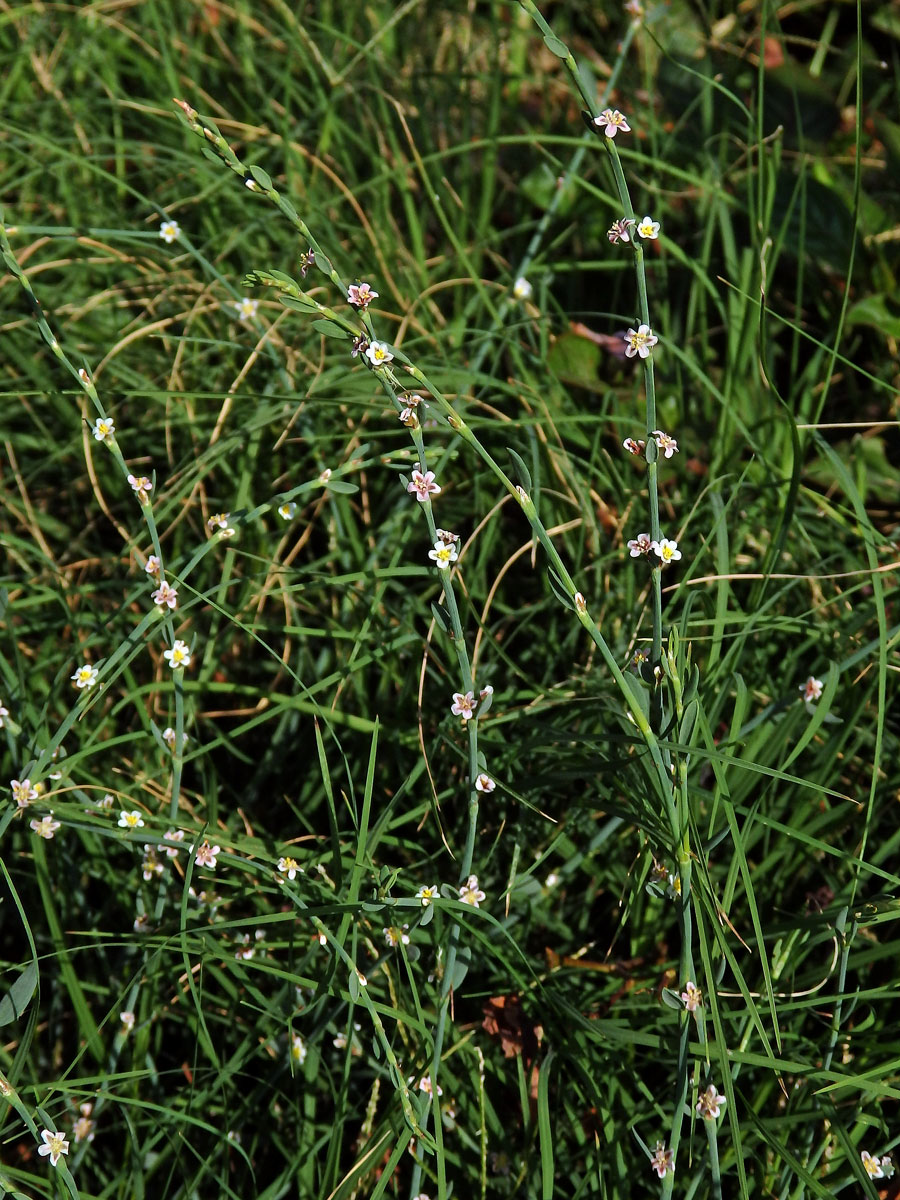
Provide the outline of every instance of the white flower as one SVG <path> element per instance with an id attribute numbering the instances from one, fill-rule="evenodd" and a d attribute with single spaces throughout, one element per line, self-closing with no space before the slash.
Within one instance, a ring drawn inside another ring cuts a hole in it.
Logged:
<path id="1" fill-rule="evenodd" d="M 277 865 L 278 871 L 287 876 L 290 881 L 294 880 L 298 872 L 302 870 L 298 862 L 292 857 L 286 856 L 279 859 Z"/>
<path id="2" fill-rule="evenodd" d="M 470 720 L 474 715 L 474 710 L 478 703 L 474 696 L 474 692 L 470 691 L 464 694 L 460 693 L 453 693 L 453 702 L 451 708 L 451 713 L 461 717 L 464 722 Z"/>
<path id="3" fill-rule="evenodd" d="M 115 432 L 115 427 L 111 418 L 105 417 L 98 417 L 95 421 L 92 431 L 93 437 L 98 441 L 102 441 L 113 436 Z"/>
<path id="4" fill-rule="evenodd" d="M 39 820 L 31 820 L 29 824 L 32 831 L 42 838 L 50 841 L 61 826 L 60 822 L 53 819 L 53 814 L 51 813 L 46 815 Z"/>
<path id="5" fill-rule="evenodd" d="M 466 884 L 460 889 L 459 897 L 462 902 L 477 908 L 485 898 L 485 893 L 478 886 L 478 880 L 476 875 L 470 875 L 467 880 Z"/>
<path id="6" fill-rule="evenodd" d="M 13 798 L 20 809 L 24 809 L 29 805 L 31 801 L 38 799 L 39 793 L 37 789 L 31 783 L 29 778 L 20 781 L 16 779 L 10 780 L 10 786 Z"/>
<path id="7" fill-rule="evenodd" d="M 664 566 L 674 561 L 679 561 L 682 557 L 682 553 L 677 547 L 677 542 L 662 537 L 660 540 L 651 542 L 651 548 L 658 556 Z"/>
<path id="8" fill-rule="evenodd" d="M 144 822 L 140 810 L 133 810 L 129 812 L 122 810 L 120 814 L 117 826 L 128 829 L 135 829 L 144 827 Z"/>
<path id="9" fill-rule="evenodd" d="M 521 302 L 531 299 L 533 292 L 532 284 L 524 277 L 519 276 L 515 281 L 512 289 L 514 298 Z"/>
<path id="10" fill-rule="evenodd" d="M 379 368 L 385 366 L 392 361 L 394 357 L 387 345 L 384 343 L 376 341 L 372 341 L 368 346 L 365 353 L 373 368 Z"/>
<path id="11" fill-rule="evenodd" d="M 391 948 L 395 948 L 399 945 L 405 945 L 409 944 L 410 940 L 408 933 L 408 925 L 404 924 L 402 927 L 392 926 L 383 928 L 383 933 L 386 945 Z"/>
<path id="12" fill-rule="evenodd" d="M 99 669 L 89 664 L 86 664 L 76 670 L 76 671 L 70 678 L 79 690 L 92 688 L 96 683 L 99 673 Z"/>
<path id="13" fill-rule="evenodd" d="M 176 220 L 166 220 L 160 225 L 159 236 L 168 244 L 173 242 L 180 236 L 181 230 Z"/>
<path id="14" fill-rule="evenodd" d="M 645 239 L 657 239 L 659 234 L 660 222 L 654 222 L 650 216 L 646 216 L 636 226 L 638 234 Z"/>
<path id="15" fill-rule="evenodd" d="M 119 1017 L 122 1023 L 121 1034 L 126 1035 L 133 1030 L 135 1023 L 135 1013 L 127 1010 L 120 1012 Z"/>
<path id="16" fill-rule="evenodd" d="M 433 549 L 428 552 L 428 557 L 434 561 L 437 568 L 441 570 L 445 569 L 452 563 L 457 561 L 458 557 L 457 549 L 453 543 L 447 543 L 438 538 L 433 545 Z"/>
<path id="17" fill-rule="evenodd" d="M 291 1039 L 291 1050 L 290 1054 L 292 1062 L 298 1065 L 302 1065 L 307 1056 L 307 1048 L 302 1038 L 298 1035 L 293 1035 Z"/>
<path id="18" fill-rule="evenodd" d="M 659 449 L 663 451 L 665 459 L 669 459 L 679 450 L 677 440 L 673 437 L 660 430 L 654 430 L 653 436 Z"/>
<path id="19" fill-rule="evenodd" d="M 440 897 L 439 888 L 436 886 L 422 886 L 416 893 L 416 898 L 420 900 L 423 907 L 429 906 L 434 900 Z"/>
<path id="20" fill-rule="evenodd" d="M 480 773 L 475 780 L 475 789 L 484 793 L 489 793 L 496 789 L 496 783 L 485 773 Z"/>
<path id="21" fill-rule="evenodd" d="M 285 521 L 289 521 L 296 515 L 297 509 L 296 503 L 292 502 L 288 502 L 278 507 L 277 512 Z"/>
<path id="22" fill-rule="evenodd" d="M 150 575 L 158 575 L 160 570 L 160 562 L 159 557 L 154 554 L 150 554 L 144 566 L 144 571 Z"/>
<path id="23" fill-rule="evenodd" d="M 259 308 L 259 300 L 248 297 L 244 297 L 237 301 L 233 302 L 239 321 L 243 323 L 255 317 Z"/>
<path id="24" fill-rule="evenodd" d="M 38 1153 L 42 1156 L 49 1156 L 51 1165 L 56 1166 L 61 1155 L 67 1155 L 69 1151 L 69 1143 L 62 1133 L 43 1130 L 41 1136 L 44 1144 L 38 1147 Z"/>
<path id="25" fill-rule="evenodd" d="M 206 522 L 208 530 L 211 534 L 218 530 L 222 537 L 231 537 L 235 532 L 234 528 L 230 526 L 229 521 L 230 513 L 226 512 L 213 514 Z"/>
<path id="26" fill-rule="evenodd" d="M 173 644 L 172 648 L 164 651 L 163 656 L 173 670 L 186 667 L 190 664 L 191 658 L 190 652 L 186 643 L 178 638 Z"/>

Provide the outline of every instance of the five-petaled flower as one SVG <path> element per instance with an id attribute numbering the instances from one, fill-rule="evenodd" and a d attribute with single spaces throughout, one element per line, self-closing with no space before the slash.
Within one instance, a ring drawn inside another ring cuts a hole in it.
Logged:
<path id="1" fill-rule="evenodd" d="M 24 809 L 34 800 L 38 799 L 39 795 L 38 791 L 31 783 L 30 779 L 27 778 L 20 781 L 16 779 L 10 780 L 10 786 L 13 798 L 20 809 Z"/>
<path id="2" fill-rule="evenodd" d="M 479 888 L 477 875 L 469 875 L 465 885 L 460 888 L 459 899 L 464 903 L 472 906 L 478 908 L 481 901 L 485 900 L 485 893 Z"/>
<path id="3" fill-rule="evenodd" d="M 239 300 L 232 303 L 235 309 L 238 319 L 242 323 L 255 317 L 258 311 L 260 302 L 256 299 L 248 297 L 243 297 Z"/>
<path id="4" fill-rule="evenodd" d="M 689 980 L 685 985 L 685 990 L 681 993 L 680 998 L 684 1004 L 687 1012 L 696 1012 L 702 1001 L 702 991 L 694 982 Z"/>
<path id="5" fill-rule="evenodd" d="M 55 832 L 61 827 L 61 823 L 53 818 L 52 812 L 42 817 L 40 820 L 31 820 L 29 824 L 33 832 L 43 839 L 50 840 L 54 837 Z"/>
<path id="6" fill-rule="evenodd" d="M 822 681 L 817 679 L 810 675 L 805 684 L 800 685 L 799 689 L 803 694 L 803 698 L 807 703 L 811 703 L 819 699 L 822 694 L 824 685 Z"/>
<path id="7" fill-rule="evenodd" d="M 457 549 L 453 543 L 447 543 L 439 539 L 434 542 L 433 549 L 428 552 L 428 557 L 433 560 L 437 568 L 441 570 L 445 569 L 452 563 L 457 561 L 458 557 Z"/>
<path id="8" fill-rule="evenodd" d="M 715 1085 L 711 1084 L 700 1095 L 695 1109 L 703 1119 L 715 1120 L 719 1117 L 721 1109 L 725 1106 L 727 1102 L 725 1097 L 719 1094 Z"/>
<path id="9" fill-rule="evenodd" d="M 643 452 L 645 448 L 645 440 L 629 437 L 623 440 L 623 448 L 633 455 L 637 455 Z"/>
<path id="10" fill-rule="evenodd" d="M 69 1154 L 69 1143 L 62 1133 L 45 1130 L 40 1134 L 44 1144 L 38 1147 L 38 1153 L 42 1156 L 49 1156 L 51 1165 L 57 1166 L 60 1156 Z"/>
<path id="11" fill-rule="evenodd" d="M 419 899 L 423 907 L 427 907 L 436 899 L 440 896 L 439 888 L 435 886 L 422 885 L 415 894 L 415 898 Z"/>
<path id="12" fill-rule="evenodd" d="M 217 845 L 210 845 L 209 840 L 204 840 L 196 852 L 196 862 L 198 866 L 204 867 L 208 867 L 212 869 L 216 867 L 217 856 L 221 851 L 221 847 Z"/>
<path id="13" fill-rule="evenodd" d="M 598 128 L 602 128 L 606 136 L 611 138 L 615 136 L 617 132 L 629 132 L 631 128 L 623 114 L 618 110 L 605 109 L 599 116 L 593 118 L 593 122 Z"/>
<path id="14" fill-rule="evenodd" d="M 162 608 L 167 606 L 171 609 L 175 608 L 177 604 L 177 589 L 163 581 L 157 589 L 152 593 L 152 597 L 154 604 Z"/>
<path id="15" fill-rule="evenodd" d="M 662 538 L 658 541 L 651 542 L 651 548 L 659 558 L 663 567 L 682 558 L 681 551 L 678 549 L 676 541 L 664 538 Z"/>
<path id="16" fill-rule="evenodd" d="M 289 856 L 280 857 L 277 864 L 278 871 L 285 875 L 290 881 L 294 880 L 297 874 L 301 869 L 297 860 Z"/>
<path id="17" fill-rule="evenodd" d="M 408 493 L 414 494 L 419 502 L 425 502 L 430 496 L 439 494 L 442 489 L 435 481 L 434 472 L 430 471 L 423 472 L 417 469 L 412 472 L 411 481 L 407 486 Z"/>
<path id="18" fill-rule="evenodd" d="M 464 722 L 470 720 L 474 715 L 474 710 L 478 703 L 474 696 L 474 692 L 471 690 L 464 694 L 460 693 L 454 693 L 451 709 L 452 714 L 461 717 Z"/>
<path id="19" fill-rule="evenodd" d="M 99 669 L 89 664 L 83 664 L 70 678 L 71 680 L 79 690 L 92 687 L 96 684 L 99 673 Z"/>
<path id="20" fill-rule="evenodd" d="M 524 277 L 519 276 L 515 281 L 512 289 L 514 298 L 521 302 L 527 301 L 532 297 L 533 291 L 532 284 Z"/>
<path id="21" fill-rule="evenodd" d="M 365 354 L 374 369 L 380 368 L 393 361 L 394 356 L 386 344 L 378 341 L 371 341 L 365 350 Z"/>
<path id="22" fill-rule="evenodd" d="M 130 473 L 127 477 L 127 481 L 132 488 L 141 504 L 147 504 L 149 500 L 149 493 L 152 489 L 153 485 L 151 480 L 145 476 L 135 476 Z"/>
<path id="23" fill-rule="evenodd" d="M 208 530 L 211 534 L 218 531 L 221 537 L 231 537 L 235 531 L 229 524 L 230 512 L 222 512 L 211 515 L 206 522 Z"/>
<path id="24" fill-rule="evenodd" d="M 636 558 L 650 553 L 653 543 L 648 533 L 640 533 L 633 539 L 629 540 L 626 544 L 632 558 Z"/>
<path id="25" fill-rule="evenodd" d="M 653 221 L 650 216 L 645 216 L 636 226 L 637 231 L 640 236 L 645 239 L 657 239 L 661 223 Z"/>
<path id="26" fill-rule="evenodd" d="M 160 560 L 158 556 L 154 554 L 150 554 L 144 566 L 144 571 L 150 575 L 158 575 L 160 570 Z"/>
<path id="27" fill-rule="evenodd" d="M 663 453 L 666 459 L 670 458 L 679 451 L 677 440 L 673 437 L 660 430 L 654 430 L 653 436 L 657 446 Z"/>
<path id="28" fill-rule="evenodd" d="M 671 1149 L 667 1149 L 663 1141 L 657 1141 L 654 1152 L 650 1160 L 651 1169 L 655 1171 L 659 1179 L 663 1179 L 667 1173 L 674 1173 L 674 1153 Z"/>
<path id="29" fill-rule="evenodd" d="M 277 511 L 279 516 L 286 521 L 293 519 L 297 511 L 297 506 L 295 502 L 286 502 L 278 507 Z"/>
<path id="30" fill-rule="evenodd" d="M 611 243 L 615 244 L 620 240 L 626 243 L 631 241 L 630 227 L 634 226 L 635 222 L 633 218 L 628 218 L 624 217 L 615 221 L 608 232 L 608 238 Z"/>
<path id="31" fill-rule="evenodd" d="M 117 826 L 128 829 L 135 829 L 144 827 L 144 822 L 140 810 L 133 810 L 129 812 L 122 810 L 120 814 Z"/>
<path id="32" fill-rule="evenodd" d="M 641 323 L 637 331 L 630 327 L 624 338 L 626 344 L 625 355 L 629 358 L 639 355 L 643 360 L 648 357 L 651 349 L 659 340 L 652 332 L 649 325 Z"/>
<path id="33" fill-rule="evenodd" d="M 108 438 L 111 438 L 115 433 L 115 427 L 111 418 L 105 417 L 98 417 L 95 421 L 92 431 L 93 437 L 98 441 L 103 441 Z"/>
<path id="34" fill-rule="evenodd" d="M 161 225 L 159 231 L 159 235 L 165 242 L 169 244 L 173 242 L 179 237 L 181 232 L 180 227 L 176 220 L 165 220 Z"/>
<path id="35" fill-rule="evenodd" d="M 361 310 L 365 311 L 373 300 L 378 298 L 379 294 L 373 290 L 368 282 L 360 282 L 362 283 L 350 285 L 348 289 L 348 303 Z"/>
<path id="36" fill-rule="evenodd" d="M 484 793 L 490 793 L 494 791 L 496 787 L 496 782 L 485 773 L 481 773 L 476 777 L 475 784 L 475 789 Z"/>
<path id="37" fill-rule="evenodd" d="M 163 656 L 173 670 L 186 667 L 190 664 L 191 658 L 190 650 L 185 642 L 180 639 L 176 639 L 172 647 L 164 652 Z"/>

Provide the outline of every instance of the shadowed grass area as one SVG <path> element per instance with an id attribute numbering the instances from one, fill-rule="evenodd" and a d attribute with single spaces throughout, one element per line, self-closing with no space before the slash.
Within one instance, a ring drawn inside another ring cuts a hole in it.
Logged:
<path id="1" fill-rule="evenodd" d="M 0 14 L 3 218 L 0 716 L 6 806 L 1 809 L 0 1182 L 18 1196 L 553 1197 L 886 1195 L 897 1126 L 897 607 L 897 25 L 890 5 L 496 4 L 193 4 L 31 6 Z M 660 236 L 609 240 L 614 221 L 648 215 Z M 679 544 L 671 565 L 633 548 L 641 534 Z M 609 107 L 631 124 L 610 139 L 592 119 Z M 641 325 L 658 338 L 647 358 L 625 347 Z M 378 292 L 368 305 L 348 302 L 350 284 Z M 56 1162 L 42 1130 L 69 1140 Z"/>

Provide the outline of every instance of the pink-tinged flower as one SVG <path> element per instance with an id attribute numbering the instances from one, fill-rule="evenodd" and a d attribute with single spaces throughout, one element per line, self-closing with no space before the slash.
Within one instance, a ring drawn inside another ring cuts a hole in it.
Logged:
<path id="1" fill-rule="evenodd" d="M 83 664 L 70 678 L 78 690 L 88 689 L 92 687 L 96 684 L 99 673 L 99 669 L 89 664 Z"/>
<path id="2" fill-rule="evenodd" d="M 170 585 L 166 582 L 162 582 L 157 590 L 152 593 L 152 597 L 154 604 L 162 608 L 167 606 L 171 609 L 175 609 L 177 602 L 177 589 Z"/>
<path id="3" fill-rule="evenodd" d="M 649 356 L 651 348 L 658 342 L 657 336 L 653 334 L 648 324 L 640 324 L 637 331 L 630 327 L 624 337 L 626 344 L 625 355 L 629 358 L 639 355 L 643 360 Z"/>
<path id="4" fill-rule="evenodd" d="M 727 1102 L 725 1097 L 719 1094 L 715 1085 L 710 1084 L 704 1092 L 700 1094 L 696 1107 L 696 1111 L 704 1119 L 715 1120 L 719 1117 L 721 1109 L 725 1106 Z"/>
<path id="5" fill-rule="evenodd" d="M 474 691 L 469 691 L 465 694 L 459 693 L 453 693 L 453 702 L 451 708 L 451 714 L 460 716 L 463 721 L 467 721 L 474 716 L 474 710 L 478 703 L 474 696 Z"/>
<path id="6" fill-rule="evenodd" d="M 369 347 L 369 342 L 367 336 L 363 333 L 359 333 L 354 338 L 351 344 L 351 357 L 355 358 L 360 354 L 366 354 Z"/>
<path id="7" fill-rule="evenodd" d="M 608 238 L 611 243 L 615 244 L 620 240 L 626 243 L 631 241 L 630 229 L 635 223 L 633 218 L 628 218 L 624 217 L 615 221 L 608 232 Z"/>
<path id="8" fill-rule="evenodd" d="M 433 549 L 428 552 L 428 557 L 433 560 L 436 566 L 440 570 L 444 570 L 452 563 L 457 561 L 458 557 L 458 553 L 455 546 L 451 543 L 449 544 L 440 539 L 434 542 Z"/>
<path id="9" fill-rule="evenodd" d="M 38 799 L 39 795 L 38 791 L 31 783 L 29 778 L 20 781 L 16 779 L 9 781 L 13 799 L 16 803 L 18 808 L 24 809 L 34 800 Z"/>
<path id="10" fill-rule="evenodd" d="M 482 688 L 479 693 L 481 701 L 485 701 L 494 694 L 494 689 L 492 685 L 489 684 Z"/>
<path id="11" fill-rule="evenodd" d="M 667 565 L 682 558 L 682 552 L 676 547 L 678 542 L 664 538 L 651 542 L 651 549 L 657 554 L 663 566 Z"/>
<path id="12" fill-rule="evenodd" d="M 153 488 L 152 482 L 147 476 L 135 476 L 130 473 L 127 477 L 127 481 L 135 493 L 141 504 L 147 504 L 149 501 L 149 493 Z"/>
<path id="13" fill-rule="evenodd" d="M 151 575 L 158 575 L 160 571 L 160 559 L 154 554 L 148 555 L 148 557 L 144 567 L 145 572 Z"/>
<path id="14" fill-rule="evenodd" d="M 665 459 L 670 459 L 679 450 L 677 440 L 673 437 L 660 430 L 653 431 L 653 436 L 657 446 L 663 452 Z"/>
<path id="15" fill-rule="evenodd" d="M 367 282 L 361 282 L 363 283 L 350 285 L 348 289 L 348 303 L 361 310 L 365 311 L 373 300 L 378 298 L 379 294 L 373 290 Z"/>
<path id="16" fill-rule="evenodd" d="M 640 0 L 627 0 L 624 6 L 625 11 L 631 15 L 633 25 L 639 25 L 644 17 L 644 7 Z"/>
<path id="17" fill-rule="evenodd" d="M 696 1012 L 702 1001 L 702 991 L 693 981 L 687 981 L 685 985 L 685 990 L 681 993 L 680 998 L 684 1004 L 686 1011 L 693 1013 Z"/>
<path id="18" fill-rule="evenodd" d="M 407 945 L 411 942 L 407 931 L 409 926 L 405 924 L 402 926 L 392 926 L 383 928 L 383 933 L 386 945 L 390 948 L 395 948 L 400 945 Z"/>
<path id="19" fill-rule="evenodd" d="M 598 128 L 602 128 L 606 136 L 612 138 L 619 132 L 629 132 L 631 128 L 623 114 L 618 110 L 605 109 L 599 116 L 594 118 L 593 122 Z"/>
<path id="20" fill-rule="evenodd" d="M 183 830 L 177 829 L 167 831 L 164 835 L 164 842 L 169 844 L 161 844 L 157 846 L 157 851 L 164 854 L 170 858 L 176 858 L 180 848 L 180 843 L 184 841 L 185 834 Z"/>
<path id="21" fill-rule="evenodd" d="M 94 1121 L 91 1117 L 93 1106 L 89 1101 L 80 1105 L 79 1109 L 80 1115 L 73 1125 L 73 1136 L 76 1144 L 83 1141 L 90 1143 L 94 1140 Z"/>
<path id="22" fill-rule="evenodd" d="M 430 471 L 423 473 L 419 470 L 413 470 L 411 480 L 407 487 L 408 493 L 414 494 L 419 502 L 425 502 L 430 496 L 439 494 L 442 490 L 440 486 L 436 484 L 434 472 Z"/>
<path id="23" fill-rule="evenodd" d="M 279 858 L 277 865 L 278 871 L 285 875 L 289 880 L 293 881 L 298 872 L 302 870 L 299 863 L 293 858 L 289 856 Z"/>
<path id="24" fill-rule="evenodd" d="M 300 256 L 300 268 L 301 278 L 305 279 L 309 270 L 315 263 L 315 251 L 311 248 Z"/>
<path id="25" fill-rule="evenodd" d="M 209 841 L 205 840 L 198 849 L 196 855 L 196 864 L 201 867 L 216 868 L 217 856 L 221 851 L 221 847 L 217 845 L 210 845 Z"/>
<path id="26" fill-rule="evenodd" d="M 115 427 L 111 418 L 105 417 L 97 417 L 91 431 L 95 440 L 102 442 L 109 438 L 113 437 L 115 433 Z"/>
<path id="27" fill-rule="evenodd" d="M 41 1136 L 44 1144 L 38 1147 L 38 1153 L 42 1156 L 49 1156 L 51 1164 L 56 1167 L 61 1155 L 67 1155 L 69 1151 L 69 1143 L 62 1133 L 43 1130 Z"/>
<path id="28" fill-rule="evenodd" d="M 456 544 L 461 540 L 458 534 L 440 528 L 436 528 L 436 537 L 446 544 Z"/>
<path id="29" fill-rule="evenodd" d="M 623 448 L 633 455 L 637 455 L 643 452 L 645 448 L 645 440 L 628 437 L 623 442 Z"/>
<path id="30" fill-rule="evenodd" d="M 475 789 L 480 792 L 485 793 L 490 793 L 494 791 L 496 787 L 496 782 L 485 773 L 481 773 L 476 777 L 475 784 Z"/>
<path id="31" fill-rule="evenodd" d="M 428 1095 L 433 1095 L 434 1089 L 430 1075 L 426 1075 L 420 1079 L 418 1086 L 418 1090 L 425 1092 Z M 443 1092 L 439 1084 L 437 1087 L 437 1093 L 438 1097 L 442 1096 Z M 413 1081 L 410 1078 L 410 1083 Z"/>
<path id="32" fill-rule="evenodd" d="M 810 703 L 819 699 L 822 694 L 824 685 L 822 681 L 817 679 L 810 675 L 805 684 L 801 685 L 799 689 L 803 694 L 805 702 Z"/>
<path id="33" fill-rule="evenodd" d="M 439 886 L 432 886 L 424 885 L 415 893 L 415 898 L 419 899 L 423 907 L 428 907 L 432 902 L 440 897 Z"/>
<path id="34" fill-rule="evenodd" d="M 119 827 L 127 829 L 135 829 L 144 827 L 144 822 L 140 810 L 133 810 L 129 812 L 124 810 L 120 812 L 119 819 L 117 823 Z"/>
<path id="35" fill-rule="evenodd" d="M 576 611 L 580 614 L 585 614 L 587 611 L 587 603 L 584 596 L 580 591 L 573 594 L 573 600 Z"/>
<path id="36" fill-rule="evenodd" d="M 660 222 L 654 222 L 650 216 L 645 216 L 637 225 L 637 231 L 641 238 L 653 240 L 658 238 L 660 226 Z"/>
<path id="37" fill-rule="evenodd" d="M 861 1150 L 861 1156 L 862 1166 L 868 1176 L 873 1179 L 879 1179 L 884 1177 L 884 1173 L 880 1160 L 865 1150 Z"/>
<path id="38" fill-rule="evenodd" d="M 172 647 L 164 652 L 163 656 L 173 670 L 189 666 L 191 659 L 190 651 L 187 645 L 183 640 L 178 639 L 174 642 Z"/>
<path id="39" fill-rule="evenodd" d="M 61 823 L 53 818 L 53 814 L 49 813 L 39 820 L 31 820 L 29 824 L 32 831 L 40 837 L 47 840 L 51 840 L 56 832 L 61 828 Z"/>
<path id="40" fill-rule="evenodd" d="M 365 355 L 371 364 L 373 368 L 377 369 L 383 367 L 392 362 L 394 357 L 387 345 L 383 342 L 373 341 L 366 346 Z"/>
<path id="41" fill-rule="evenodd" d="M 636 558 L 650 553 L 653 543 L 648 533 L 640 533 L 633 539 L 629 540 L 626 544 L 630 552 L 630 557 Z"/>
<path id="42" fill-rule="evenodd" d="M 233 536 L 235 529 L 229 524 L 230 512 L 222 512 L 211 515 L 206 522 L 210 535 L 218 531 L 221 537 L 225 538 Z"/>
<path id="43" fill-rule="evenodd" d="M 135 1015 L 133 1011 L 121 1011 L 119 1017 L 122 1024 L 120 1032 L 123 1036 L 128 1034 L 134 1029 L 135 1021 Z"/>
<path id="44" fill-rule="evenodd" d="M 161 225 L 159 231 L 159 235 L 168 245 L 173 242 L 180 236 L 181 230 L 176 220 L 166 220 Z"/>
<path id="45" fill-rule="evenodd" d="M 663 1141 L 658 1141 L 650 1161 L 651 1169 L 655 1171 L 659 1178 L 663 1179 L 668 1172 L 674 1174 L 674 1153 L 671 1149 L 667 1149 Z"/>
<path id="46" fill-rule="evenodd" d="M 142 862 L 142 877 L 144 881 L 149 882 L 156 876 L 163 874 L 164 867 L 157 857 L 155 849 L 152 845 L 146 844 L 143 846 L 144 852 L 144 858 Z"/>
<path id="47" fill-rule="evenodd" d="M 485 899 L 485 893 L 478 887 L 478 880 L 476 875 L 469 875 L 465 885 L 460 889 L 459 898 L 462 902 L 478 909 L 479 903 Z"/>

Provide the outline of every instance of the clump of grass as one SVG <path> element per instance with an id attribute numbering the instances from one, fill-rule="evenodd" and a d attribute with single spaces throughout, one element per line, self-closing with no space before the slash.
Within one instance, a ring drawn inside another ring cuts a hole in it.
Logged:
<path id="1" fill-rule="evenodd" d="M 10 797 L 0 816 L 6 908 L 0 1061 L 7 1191 L 187 1195 L 630 1195 L 871 1194 L 892 1168 L 896 878 L 893 566 L 889 415 L 897 392 L 883 345 L 891 314 L 879 287 L 893 252 L 868 223 L 889 223 L 895 200 L 868 185 L 882 161 L 864 129 L 891 94 L 840 17 L 671 13 L 634 5 L 554 17 L 534 4 L 460 12 L 440 39 L 423 12 L 322 6 L 314 28 L 287 11 L 207 7 L 169 38 L 169 12 L 151 0 L 140 18 L 153 63 L 124 55 L 121 28 L 95 13 L 14 26 L 48 91 L 31 130 L 8 127 L 21 164 L 2 230 L 7 292 L 30 304 L 9 321 L 0 707 Z M 823 79 L 854 112 L 822 134 Z M 160 74 L 182 100 L 178 126 L 159 102 Z M 80 55 L 43 57 L 59 32 L 83 45 Z M 95 56 L 111 120 L 97 120 Z M 843 232 L 824 251 L 815 233 L 822 221 Z M 7 86 L 17 103 L 28 92 L 22 67 Z"/>

